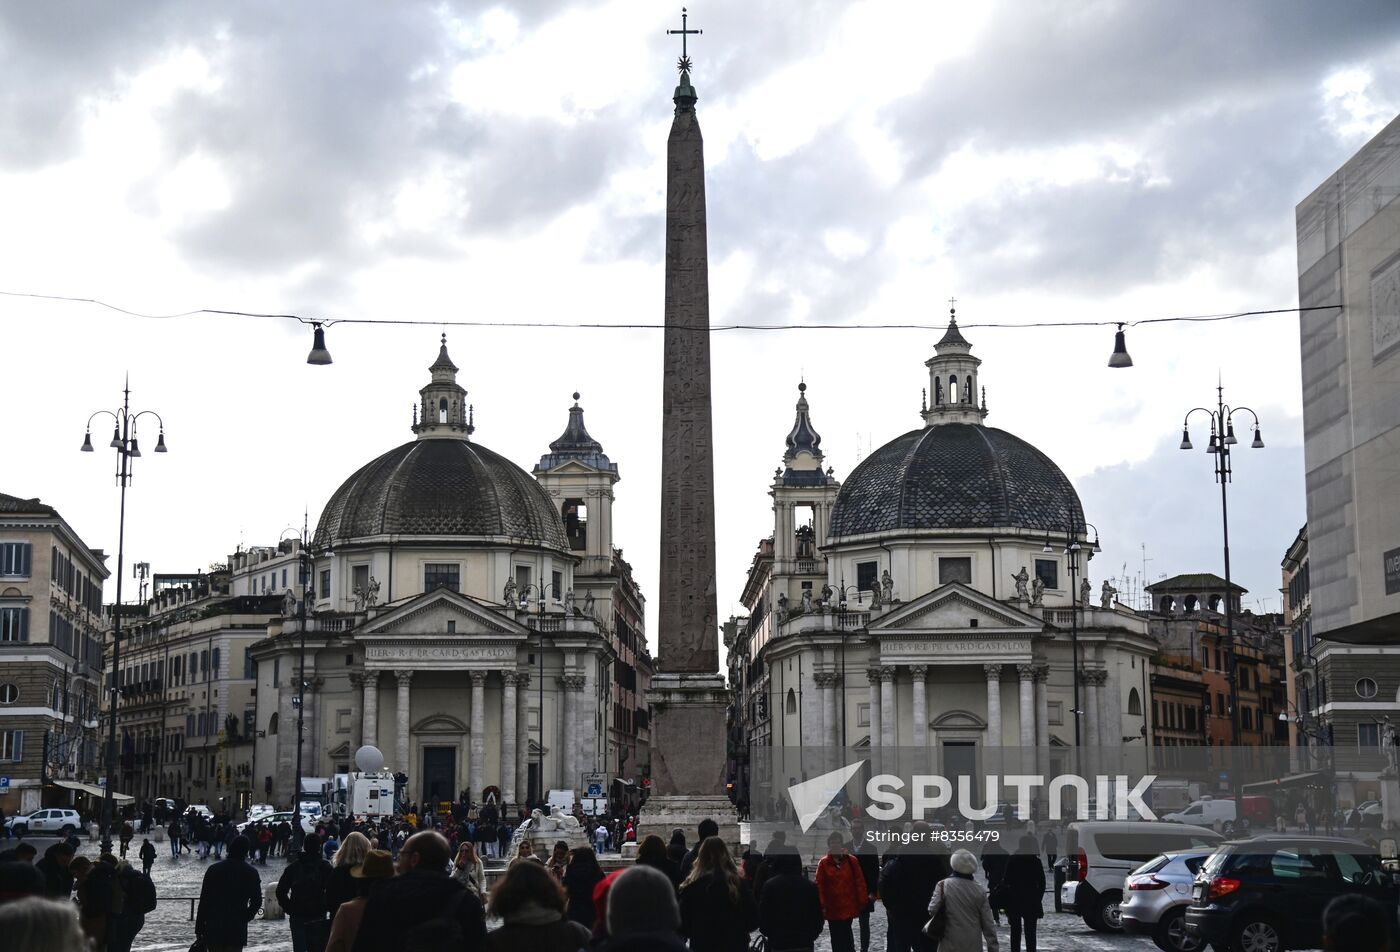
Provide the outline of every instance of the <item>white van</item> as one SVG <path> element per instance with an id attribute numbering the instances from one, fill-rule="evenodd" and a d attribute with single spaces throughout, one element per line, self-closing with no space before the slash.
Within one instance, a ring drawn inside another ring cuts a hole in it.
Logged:
<path id="1" fill-rule="evenodd" d="M 1223 830 L 1228 823 L 1232 831 L 1236 818 L 1236 807 L 1233 799 L 1223 799 L 1205 798 L 1193 801 L 1182 810 L 1159 816 L 1164 821 L 1202 826 L 1217 830 Z"/>
<path id="2" fill-rule="evenodd" d="M 1207 828 L 1157 821 L 1082 821 L 1069 824 L 1066 830 L 1065 854 L 1068 858 L 1067 877 L 1061 893 L 1062 904 L 1073 908 L 1092 930 L 1104 932 L 1119 932 L 1122 928 L 1120 910 L 1125 879 L 1137 868 L 1164 853 L 1197 848 L 1213 848 L 1224 840 L 1221 835 Z"/>

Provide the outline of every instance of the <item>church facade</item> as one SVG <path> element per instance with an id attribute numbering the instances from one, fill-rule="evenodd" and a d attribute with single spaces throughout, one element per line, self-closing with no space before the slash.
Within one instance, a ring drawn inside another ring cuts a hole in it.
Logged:
<path id="1" fill-rule="evenodd" d="M 764 777 L 761 748 L 913 750 L 950 773 L 983 773 L 990 748 L 1038 748 L 1044 770 L 1055 750 L 1144 745 L 1150 657 L 1156 648 L 1141 617 L 1115 601 L 1110 586 L 1095 591 L 1087 575 L 1097 544 L 1072 484 L 1046 455 L 1012 434 L 989 426 L 980 364 L 953 319 L 930 360 L 921 427 L 895 438 L 862 461 L 842 483 L 825 463 L 804 383 L 783 458 L 771 484 L 775 528 L 754 556 L 741 599 L 749 613 L 728 632 L 735 721 L 754 762 L 735 756 L 739 793 L 757 803 L 770 802 L 797 776 Z M 802 763 L 804 773 L 823 769 Z"/>
<path id="2" fill-rule="evenodd" d="M 360 745 L 379 746 L 388 770 L 408 774 L 408 799 L 436 803 L 468 793 L 474 803 L 490 798 L 511 805 L 540 800 L 549 789 L 579 789 L 582 775 L 645 763 L 645 716 L 619 709 L 617 683 L 645 682 L 651 673 L 641 623 L 643 598 L 612 539 L 611 509 L 619 471 L 585 429 L 576 393 L 566 428 L 531 473 L 474 441 L 474 413 L 448 354 L 445 337 L 413 415 L 414 439 L 374 459 L 349 477 L 327 502 L 306 553 L 293 553 L 291 578 L 283 613 L 250 652 L 258 668 L 256 761 L 278 804 L 292 801 L 299 717 L 303 721 L 302 776 L 321 779 L 350 770 Z M 617 638 L 625 637 L 630 675 L 618 668 Z M 304 711 L 296 706 L 300 679 L 304 679 Z"/>

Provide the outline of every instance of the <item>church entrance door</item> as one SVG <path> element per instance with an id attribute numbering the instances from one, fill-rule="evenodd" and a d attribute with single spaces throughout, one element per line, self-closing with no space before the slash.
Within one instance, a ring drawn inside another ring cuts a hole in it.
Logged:
<path id="1" fill-rule="evenodd" d="M 443 801 L 453 801 L 457 798 L 455 764 L 456 750 L 453 746 L 423 747 L 422 798 L 435 805 Z"/>
<path id="2" fill-rule="evenodd" d="M 976 742 L 945 741 L 942 745 L 942 775 L 957 784 L 957 778 L 963 776 L 978 779 Z M 979 805 L 983 795 L 980 781 L 975 779 L 969 782 L 973 798 Z"/>

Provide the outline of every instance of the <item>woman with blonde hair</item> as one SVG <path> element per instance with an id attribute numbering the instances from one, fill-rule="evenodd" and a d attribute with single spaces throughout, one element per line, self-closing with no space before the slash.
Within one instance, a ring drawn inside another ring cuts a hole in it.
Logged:
<path id="1" fill-rule="evenodd" d="M 986 889 L 972 879 L 978 865 L 976 858 L 966 849 L 958 849 L 950 857 L 951 875 L 936 884 L 928 909 L 930 920 L 924 931 L 937 945 L 940 952 L 981 952 L 984 939 L 987 952 L 997 952 L 999 941 Z"/>
<path id="2" fill-rule="evenodd" d="M 750 889 L 739 873 L 726 844 L 720 837 L 712 836 L 700 842 L 694 863 L 680 890 L 681 934 L 688 938 L 691 952 L 745 952 L 749 947 L 749 935 L 758 925 L 758 910 Z"/>
<path id="3" fill-rule="evenodd" d="M 79 923 L 76 907 L 70 902 L 32 896 L 13 900 L 0 904 L 0 933 L 6 937 L 6 947 L 29 952 L 86 952 L 89 944 Z"/>
<path id="4" fill-rule="evenodd" d="M 355 831 L 346 836 L 332 858 L 333 869 L 327 881 L 325 892 L 327 913 L 333 921 L 339 906 L 360 894 L 361 886 L 352 875 L 353 871 L 362 865 L 371 848 L 370 840 L 362 833 Z"/>
<path id="5" fill-rule="evenodd" d="M 484 864 L 472 841 L 464 838 L 459 845 L 453 866 L 452 877 L 462 883 L 468 890 L 484 901 L 486 880 Z"/>

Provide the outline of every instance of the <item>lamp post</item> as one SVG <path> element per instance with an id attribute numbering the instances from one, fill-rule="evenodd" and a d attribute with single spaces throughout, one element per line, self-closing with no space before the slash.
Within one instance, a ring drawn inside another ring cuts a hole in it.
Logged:
<path id="1" fill-rule="evenodd" d="M 297 712 L 297 738 L 295 760 L 295 773 L 292 811 L 294 816 L 291 837 L 293 851 L 299 851 L 304 837 L 301 806 L 303 770 L 304 719 L 304 694 L 307 678 L 305 672 L 308 588 L 314 569 L 314 562 L 310 547 L 308 522 L 304 513 L 303 526 L 299 532 L 298 569 L 300 590 L 297 609 L 299 647 L 297 696 L 292 700 Z M 283 538 L 287 535 L 284 529 Z"/>
<path id="2" fill-rule="evenodd" d="M 1253 436 L 1251 447 L 1255 449 L 1264 448 L 1258 415 L 1249 407 L 1232 407 L 1223 403 L 1223 384 L 1217 384 L 1217 408 L 1196 407 L 1184 415 L 1181 450 L 1193 449 L 1189 432 L 1189 420 L 1196 413 L 1205 413 L 1210 421 L 1210 438 L 1206 451 L 1214 457 L 1214 476 L 1220 487 L 1225 591 L 1225 618 L 1227 649 L 1227 672 L 1230 684 L 1229 707 L 1232 746 L 1239 747 L 1238 675 L 1233 626 L 1233 598 L 1230 561 L 1227 488 L 1231 478 L 1231 447 L 1238 443 L 1233 426 L 1233 413 L 1246 411 L 1253 419 Z M 1240 802 L 1239 770 L 1231 770 L 1231 784 L 1236 803 Z"/>
<path id="3" fill-rule="evenodd" d="M 847 715 L 845 671 L 847 631 L 838 619 L 838 630 L 841 641 L 840 660 L 841 669 L 840 682 L 841 730 L 841 745 L 844 750 L 847 745 Z M 848 606 L 847 597 L 847 591 L 852 590 L 857 590 L 857 605 L 859 610 L 862 603 L 862 590 L 856 585 L 847 586 L 842 577 L 838 592 L 838 618 L 844 618 Z"/>
<path id="4" fill-rule="evenodd" d="M 116 599 L 113 615 L 113 648 L 109 690 L 111 707 L 105 761 L 108 776 L 104 791 L 100 827 L 101 835 L 100 848 L 103 853 L 110 853 L 112 846 L 111 833 L 114 811 L 114 791 L 117 769 L 116 730 L 119 700 L 122 588 L 124 569 L 124 535 L 126 490 L 131 480 L 131 460 L 140 457 L 137 429 L 138 418 L 150 414 L 159 422 L 159 436 L 154 452 L 167 453 L 163 430 L 163 421 L 157 412 L 149 410 L 133 412 L 130 407 L 129 379 L 124 385 L 122 406 L 115 411 L 99 410 L 91 414 L 85 426 L 85 437 L 80 451 L 93 452 L 90 428 L 94 417 L 105 414 L 114 417 L 114 432 L 109 446 L 117 451 L 120 462 L 116 477 L 120 491 L 118 557 Z"/>
<path id="5" fill-rule="evenodd" d="M 1071 514 L 1070 521 L 1065 525 L 1063 554 L 1067 557 L 1067 566 L 1070 584 L 1069 589 L 1071 601 L 1071 637 L 1073 680 L 1073 707 L 1076 749 L 1082 745 L 1082 720 L 1084 712 L 1081 706 L 1081 695 L 1080 691 L 1081 669 L 1078 642 L 1078 617 L 1080 602 L 1077 580 L 1080 573 L 1079 555 L 1084 548 L 1080 541 L 1088 528 L 1094 528 L 1094 539 L 1089 545 L 1090 557 L 1101 550 L 1097 527 Z M 1041 552 L 1049 554 L 1054 551 L 1048 534 Z"/>
<path id="6" fill-rule="evenodd" d="M 544 631 L 543 618 L 546 602 L 546 594 L 552 591 L 557 599 L 560 594 L 555 583 L 542 584 L 527 584 L 520 590 L 519 605 L 521 611 L 528 612 L 529 604 L 529 592 L 534 591 L 537 597 L 537 630 L 539 637 L 539 649 L 536 653 L 537 663 L 538 699 L 539 709 L 537 729 L 540 754 L 539 777 L 539 791 L 542 803 L 547 799 L 545 783 L 544 709 L 543 701 L 544 687 Z"/>

